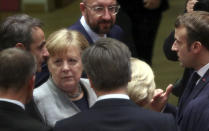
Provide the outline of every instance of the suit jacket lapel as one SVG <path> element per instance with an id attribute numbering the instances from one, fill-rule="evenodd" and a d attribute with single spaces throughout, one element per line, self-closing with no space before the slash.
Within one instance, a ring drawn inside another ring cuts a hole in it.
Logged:
<path id="1" fill-rule="evenodd" d="M 197 84 L 195 88 L 192 92 L 192 93 L 189 98 L 189 102 L 192 98 L 193 99 L 198 96 L 199 93 L 203 90 L 205 85 L 209 82 L 209 69 L 205 74 L 200 80 L 198 84 Z"/>
<path id="2" fill-rule="evenodd" d="M 81 28 L 79 29 L 81 29 L 80 32 L 85 36 L 91 46 L 93 43 L 93 41 L 89 35 L 86 31 L 85 29 L 82 25 L 80 21 L 80 18 L 78 22 L 78 23 Z"/>
<path id="3" fill-rule="evenodd" d="M 187 106 L 187 105 L 190 101 L 198 96 L 204 88 L 204 87 L 209 81 L 209 68 L 208 70 L 205 74 L 200 80 L 198 84 L 195 86 L 193 90 L 189 96 L 189 97 L 184 103 L 181 99 L 180 101 L 179 110 L 178 108 L 178 113 L 177 122 L 179 123 L 181 120 L 183 116 L 182 114 L 185 106 Z"/>

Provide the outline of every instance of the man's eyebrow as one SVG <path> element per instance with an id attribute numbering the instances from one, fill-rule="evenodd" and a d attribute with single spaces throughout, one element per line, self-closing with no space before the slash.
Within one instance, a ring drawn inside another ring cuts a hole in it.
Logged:
<path id="1" fill-rule="evenodd" d="M 40 48 L 42 48 L 46 43 L 45 39 L 44 42 L 43 40 L 39 47 Z"/>

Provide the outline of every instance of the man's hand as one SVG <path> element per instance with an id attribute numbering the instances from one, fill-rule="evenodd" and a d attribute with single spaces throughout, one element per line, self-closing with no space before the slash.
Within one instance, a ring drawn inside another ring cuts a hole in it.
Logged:
<path id="1" fill-rule="evenodd" d="M 161 0 L 144 0 L 144 7 L 151 10 L 159 8 L 161 3 Z"/>
<path id="2" fill-rule="evenodd" d="M 171 83 L 170 85 L 168 85 L 165 92 L 161 89 L 156 89 L 153 97 L 150 103 L 150 107 L 151 109 L 156 111 L 158 112 L 162 111 L 162 110 L 165 106 L 168 100 L 168 98 L 172 90 L 173 86 Z"/>

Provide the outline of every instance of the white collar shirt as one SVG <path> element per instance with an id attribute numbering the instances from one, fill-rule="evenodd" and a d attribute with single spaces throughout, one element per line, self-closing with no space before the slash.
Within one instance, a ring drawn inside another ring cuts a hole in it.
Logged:
<path id="1" fill-rule="evenodd" d="M 129 100 L 130 99 L 128 95 L 124 94 L 106 94 L 108 95 L 103 95 L 98 97 L 97 101 L 103 100 L 106 99 L 125 99 Z"/>
<path id="2" fill-rule="evenodd" d="M 92 30 L 86 22 L 86 21 L 83 15 L 80 20 L 81 23 L 84 28 L 89 35 L 93 41 L 94 42 L 96 42 L 98 39 L 103 38 L 97 34 L 93 31 Z M 105 34 L 104 37 L 105 38 L 108 36 Z"/>

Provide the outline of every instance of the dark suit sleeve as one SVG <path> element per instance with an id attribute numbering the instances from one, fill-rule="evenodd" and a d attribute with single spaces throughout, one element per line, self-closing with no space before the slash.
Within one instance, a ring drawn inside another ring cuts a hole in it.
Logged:
<path id="1" fill-rule="evenodd" d="M 170 113 L 175 117 L 176 117 L 177 109 L 178 108 L 170 104 L 167 104 L 163 112 L 166 113 Z"/>
<path id="2" fill-rule="evenodd" d="M 177 124 L 174 116 L 168 114 L 167 116 L 167 120 L 166 118 L 165 123 L 169 122 L 169 125 L 167 125 L 167 129 L 164 130 L 171 131 L 172 128 L 172 131 L 180 131 L 180 129 Z"/>

